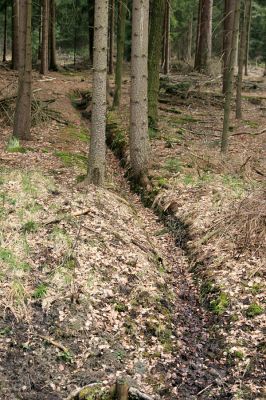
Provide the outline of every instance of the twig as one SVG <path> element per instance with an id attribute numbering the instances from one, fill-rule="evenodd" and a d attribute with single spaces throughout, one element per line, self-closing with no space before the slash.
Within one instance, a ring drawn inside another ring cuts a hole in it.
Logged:
<path id="1" fill-rule="evenodd" d="M 52 345 L 56 347 L 66 353 L 69 353 L 69 350 L 63 345 L 59 342 L 56 341 L 52 338 L 48 336 L 38 335 L 38 336 Z"/>
<path id="2" fill-rule="evenodd" d="M 89 207 L 88 209 L 83 210 L 73 213 L 70 214 L 70 217 L 76 217 L 88 214 L 90 211 Z M 60 222 L 68 215 L 64 215 L 64 216 L 53 219 L 45 222 L 44 224 L 45 226 L 48 225 Z"/>
<path id="3" fill-rule="evenodd" d="M 195 395 L 198 396 L 203 393 L 210 388 L 213 384 L 212 383 L 210 384 L 203 389 L 199 392 Z"/>

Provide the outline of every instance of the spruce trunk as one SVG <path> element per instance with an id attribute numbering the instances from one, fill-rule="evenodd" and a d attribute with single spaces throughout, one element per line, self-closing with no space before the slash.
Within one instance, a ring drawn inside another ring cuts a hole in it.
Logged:
<path id="1" fill-rule="evenodd" d="M 158 118 L 158 104 L 159 82 L 160 65 L 161 53 L 161 47 L 163 36 L 163 26 L 164 18 L 165 0 L 153 0 L 152 7 L 150 14 L 150 27 L 149 36 L 148 59 L 148 107 L 149 125 L 152 127 L 156 127 Z"/>
<path id="2" fill-rule="evenodd" d="M 108 68 L 108 73 L 112 75 L 113 73 L 113 60 L 114 40 L 114 18 L 115 4 L 114 0 L 110 0 L 110 5 L 109 24 L 109 49 Z"/>
<path id="3" fill-rule="evenodd" d="M 16 70 L 19 69 L 19 0 L 13 0 L 12 7 L 12 69 Z"/>
<path id="4" fill-rule="evenodd" d="M 130 125 L 130 156 L 133 178 L 137 182 L 143 182 L 146 178 L 148 169 L 149 153 L 148 126 L 147 82 L 148 64 L 147 55 L 148 57 L 148 31 L 149 9 L 149 0 L 133 0 L 132 31 L 131 81 Z"/>
<path id="5" fill-rule="evenodd" d="M 6 62 L 7 43 L 7 0 L 5 1 L 4 10 L 4 28 L 3 37 L 4 35 L 3 42 L 3 59 L 2 57 L 3 62 Z"/>
<path id="6" fill-rule="evenodd" d="M 248 23 L 248 11 L 250 7 L 251 4 L 251 0 L 245 0 L 244 7 L 244 11 L 243 22 L 241 30 L 240 43 L 239 47 L 238 68 L 237 84 L 236 105 L 236 118 L 241 119 L 242 117 L 242 91 L 243 71 L 245 55 L 245 48 L 247 35 Z"/>
<path id="7" fill-rule="evenodd" d="M 114 108 L 119 107 L 120 103 L 121 95 L 122 79 L 123 63 L 124 59 L 125 37 L 125 26 L 126 22 L 127 4 L 126 0 L 120 0 L 119 5 L 118 25 L 117 32 L 117 55 L 116 59 L 115 78 L 115 89 L 113 105 Z"/>
<path id="8" fill-rule="evenodd" d="M 96 0 L 95 7 L 95 20 L 94 43 L 93 66 L 93 84 L 92 107 L 91 137 L 89 159 L 89 168 L 88 173 L 89 183 L 92 183 L 96 185 L 101 185 L 104 183 L 105 171 L 105 158 L 106 148 L 105 141 L 106 119 L 106 105 L 107 57 L 108 35 L 108 0 Z"/>
<path id="9" fill-rule="evenodd" d="M 237 38 L 239 30 L 240 8 L 240 0 L 236 0 L 234 15 L 234 25 L 233 30 L 231 47 L 230 58 L 229 64 L 226 76 L 227 81 L 226 84 L 226 88 L 224 108 L 224 113 L 223 128 L 221 142 L 221 151 L 225 153 L 228 147 L 228 135 L 230 119 L 230 115 L 231 103 L 233 88 L 234 64 L 237 48 Z"/>
<path id="10" fill-rule="evenodd" d="M 201 10 L 199 13 L 200 21 L 199 25 L 198 42 L 197 51 L 195 59 L 195 69 L 200 72 L 208 74 L 210 73 L 210 65 L 212 46 L 212 16 L 213 0 L 201 0 Z"/>
<path id="11" fill-rule="evenodd" d="M 55 6 L 55 0 L 50 0 L 50 14 L 49 35 L 49 54 L 50 52 L 49 59 L 49 69 L 55 71 L 59 70 L 58 69 L 56 59 L 56 39 L 55 28 L 56 23 Z"/>
<path id="12" fill-rule="evenodd" d="M 49 20 L 49 0 L 43 0 L 42 15 L 42 43 L 41 60 L 40 73 L 44 75 L 47 75 L 48 71 L 48 50 Z"/>
<path id="13" fill-rule="evenodd" d="M 251 21 L 252 13 L 252 0 L 251 0 L 248 2 L 247 15 L 247 20 L 248 18 L 247 25 L 246 35 L 245 52 L 245 76 L 248 76 L 248 66 L 249 56 L 250 38 Z"/>
<path id="14" fill-rule="evenodd" d="M 13 136 L 23 140 L 30 140 L 31 116 L 31 97 L 32 75 L 32 59 L 31 36 L 31 20 L 32 4 L 31 0 L 20 0 L 19 6 L 19 36 L 20 58 L 19 72 L 18 93 L 14 121 Z"/>
<path id="15" fill-rule="evenodd" d="M 230 62 L 231 47 L 232 41 L 232 36 L 234 24 L 234 16 L 235 4 L 236 0 L 225 0 L 224 15 L 224 21 L 223 44 L 223 88 L 222 90 L 224 94 L 226 93 L 227 75 L 229 62 Z"/>

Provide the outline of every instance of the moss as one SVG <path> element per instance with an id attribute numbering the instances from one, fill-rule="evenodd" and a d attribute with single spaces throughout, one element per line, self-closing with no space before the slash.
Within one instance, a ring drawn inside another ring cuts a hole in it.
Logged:
<path id="1" fill-rule="evenodd" d="M 112 389 L 110 390 L 103 388 L 101 384 L 96 384 L 94 385 L 88 386 L 82 389 L 81 390 L 78 395 L 78 400 L 111 400 L 114 398 L 114 394 Z"/>
<path id="2" fill-rule="evenodd" d="M 258 283 L 254 283 L 251 288 L 251 290 L 250 288 L 252 294 L 255 295 L 261 293 L 263 290 L 263 285 Z"/>
<path id="3" fill-rule="evenodd" d="M 254 129 L 258 128 L 259 127 L 259 123 L 257 121 L 251 120 L 244 120 L 243 122 L 250 127 Z"/>
<path id="4" fill-rule="evenodd" d="M 13 137 L 11 137 L 8 142 L 6 149 L 7 152 L 11 152 L 26 153 L 27 151 L 27 149 L 21 146 L 19 140 L 17 138 Z"/>
<path id="5" fill-rule="evenodd" d="M 128 308 L 125 304 L 121 303 L 116 303 L 115 306 L 115 311 L 119 312 L 123 312 L 128 311 Z"/>
<path id="6" fill-rule="evenodd" d="M 82 126 L 72 125 L 70 125 L 66 127 L 63 132 L 65 136 L 74 138 L 86 143 L 89 141 L 89 137 L 88 130 Z"/>
<path id="7" fill-rule="evenodd" d="M 246 311 L 246 315 L 248 318 L 252 318 L 256 316 L 261 315 L 264 311 L 263 307 L 256 303 L 252 303 L 248 308 Z"/>
<path id="8" fill-rule="evenodd" d="M 80 154 L 63 151 L 57 151 L 53 154 L 59 158 L 60 158 L 64 165 L 68 167 L 75 166 L 77 166 L 81 168 L 85 168 L 87 165 L 87 160 L 88 160 L 86 156 Z"/>
<path id="9" fill-rule="evenodd" d="M 229 298 L 227 294 L 223 292 L 219 292 L 221 293 L 214 299 L 210 301 L 210 310 L 214 312 L 215 314 L 220 315 L 224 313 L 228 307 L 230 302 L 229 303 Z"/>

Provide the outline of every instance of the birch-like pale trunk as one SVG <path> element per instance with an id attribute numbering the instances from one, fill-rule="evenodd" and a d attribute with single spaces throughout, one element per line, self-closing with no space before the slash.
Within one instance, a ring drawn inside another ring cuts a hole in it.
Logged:
<path id="1" fill-rule="evenodd" d="M 130 155 L 133 177 L 137 181 L 141 181 L 146 178 L 148 169 L 149 153 L 148 126 L 148 113 L 147 90 L 148 60 L 148 38 L 149 4 L 149 0 L 133 0 L 132 10 L 132 38 L 131 73 L 131 92 L 130 115 Z"/>
<path id="2" fill-rule="evenodd" d="M 19 46 L 20 50 L 19 63 L 19 71 L 18 94 L 17 99 L 14 119 L 13 136 L 25 140 L 29 140 L 31 137 L 30 133 L 31 123 L 31 98 L 32 94 L 31 90 L 32 82 L 32 58 L 31 35 L 31 24 L 32 2 L 31 0 L 20 0 L 19 5 Z"/>
<path id="3" fill-rule="evenodd" d="M 104 183 L 105 171 L 105 164 L 106 146 L 105 141 L 106 119 L 106 109 L 107 105 L 106 98 L 107 76 L 107 57 L 108 35 L 108 0 L 96 0 L 95 4 L 94 31 L 94 42 L 93 65 L 93 83 L 92 106 L 91 139 L 90 144 L 88 177 L 89 183 L 92 183 L 96 185 L 101 185 Z"/>

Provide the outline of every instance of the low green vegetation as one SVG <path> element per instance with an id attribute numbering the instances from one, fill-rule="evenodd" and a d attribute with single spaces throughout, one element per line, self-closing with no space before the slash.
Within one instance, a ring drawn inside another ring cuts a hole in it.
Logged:
<path id="1" fill-rule="evenodd" d="M 80 154 L 68 152 L 66 151 L 59 151 L 59 150 L 54 153 L 63 163 L 66 167 L 68 167 L 77 166 L 81 168 L 85 168 L 87 164 L 87 157 Z"/>
<path id="2" fill-rule="evenodd" d="M 26 149 L 20 145 L 19 139 L 15 138 L 16 137 L 11 137 L 8 142 L 6 147 L 6 151 L 9 152 L 26 153 L 27 151 L 27 149 Z"/>
<path id="3" fill-rule="evenodd" d="M 32 297 L 36 299 L 40 299 L 44 297 L 46 295 L 48 288 L 46 284 L 44 283 L 42 283 L 38 285 L 35 289 L 33 293 Z"/>
<path id="4" fill-rule="evenodd" d="M 256 303 L 251 303 L 253 304 L 250 304 L 246 311 L 246 316 L 249 318 L 254 318 L 256 316 L 260 315 L 264 312 L 264 308 L 260 305 Z"/>
<path id="5" fill-rule="evenodd" d="M 170 158 L 165 161 L 164 166 L 165 169 L 172 173 L 177 173 L 181 171 L 181 169 L 180 160 L 176 158 Z"/>
<path id="6" fill-rule="evenodd" d="M 27 233 L 36 232 L 38 228 L 38 224 L 34 221 L 30 220 L 32 221 L 29 221 L 24 224 L 23 225 L 21 229 L 23 233 Z"/>

